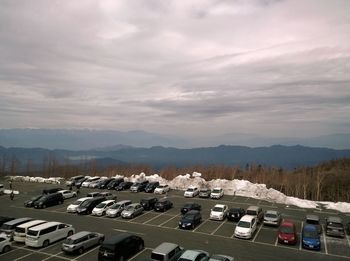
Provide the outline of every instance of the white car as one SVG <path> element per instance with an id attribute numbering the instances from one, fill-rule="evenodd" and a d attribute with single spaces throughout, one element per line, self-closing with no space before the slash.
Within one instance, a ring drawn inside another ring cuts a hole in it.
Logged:
<path id="1" fill-rule="evenodd" d="M 154 191 L 154 194 L 164 194 L 170 191 L 170 189 L 169 185 L 165 185 L 167 184 L 163 185 L 159 185 Z"/>
<path id="2" fill-rule="evenodd" d="M 71 203 L 73 204 L 68 205 L 67 210 L 68 213 L 76 213 L 78 206 L 85 201 L 89 199 L 91 199 L 91 197 L 85 197 L 77 199 L 75 202 Z"/>
<path id="3" fill-rule="evenodd" d="M 0 253 L 5 253 L 11 250 L 11 245 L 10 238 L 2 237 L 0 237 Z"/>
<path id="4" fill-rule="evenodd" d="M 64 199 L 73 198 L 71 197 L 76 197 L 77 195 L 78 194 L 74 191 L 68 190 L 61 190 L 57 192 L 62 194 Z"/>
<path id="5" fill-rule="evenodd" d="M 106 211 L 115 203 L 115 200 L 107 200 L 100 203 L 93 209 L 91 214 L 97 216 L 101 216 L 105 215 Z"/>
<path id="6" fill-rule="evenodd" d="M 226 205 L 220 204 L 216 204 L 211 210 L 210 215 L 210 219 L 213 220 L 224 220 L 226 218 L 228 211 L 228 206 Z"/>
<path id="7" fill-rule="evenodd" d="M 221 199 L 219 198 L 223 197 L 224 193 L 223 189 L 218 187 L 219 188 L 213 188 L 210 194 L 210 198 L 215 199 Z"/>
<path id="8" fill-rule="evenodd" d="M 251 239 L 257 228 L 257 219 L 255 216 L 245 215 L 244 215 L 237 224 L 234 232 L 234 236 L 238 238 L 249 239 Z"/>
<path id="9" fill-rule="evenodd" d="M 81 186 L 84 187 L 88 188 L 91 183 L 95 181 L 100 179 L 100 177 L 92 177 L 90 178 L 89 178 L 85 181 L 83 182 Z"/>
<path id="10" fill-rule="evenodd" d="M 189 187 L 188 187 L 186 191 L 184 193 L 184 197 L 194 197 L 198 195 L 199 193 L 199 189 L 197 187 L 191 186 Z"/>

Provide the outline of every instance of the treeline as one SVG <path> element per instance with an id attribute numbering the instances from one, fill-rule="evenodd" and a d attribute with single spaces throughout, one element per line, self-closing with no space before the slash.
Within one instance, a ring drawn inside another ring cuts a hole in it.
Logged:
<path id="1" fill-rule="evenodd" d="M 248 164 L 243 168 L 236 166 L 213 165 L 209 166 L 199 165 L 182 168 L 171 166 L 163 168 L 157 171 L 148 165 L 140 164 L 123 164 L 106 167 L 97 166 L 96 160 L 83 161 L 79 164 L 73 164 L 68 160 L 61 164 L 52 157 L 48 156 L 43 161 L 41 166 L 35 166 L 29 159 L 25 165 L 20 167 L 26 171 L 19 173 L 19 162 L 14 159 L 8 160 L 0 159 L 0 175 L 21 175 L 51 177 L 61 177 L 68 178 L 72 176 L 83 174 L 83 175 L 114 176 L 117 174 L 127 176 L 143 172 L 149 175 L 156 173 L 169 181 L 179 175 L 196 172 L 202 173 L 202 177 L 207 180 L 216 179 L 242 179 L 247 180 L 253 183 L 259 183 L 266 184 L 267 188 L 273 188 L 287 195 L 305 199 L 321 201 L 343 201 L 350 202 L 350 158 L 337 159 L 321 163 L 312 167 L 302 167 L 291 170 L 287 170 L 280 168 L 270 167 L 257 164 Z"/>

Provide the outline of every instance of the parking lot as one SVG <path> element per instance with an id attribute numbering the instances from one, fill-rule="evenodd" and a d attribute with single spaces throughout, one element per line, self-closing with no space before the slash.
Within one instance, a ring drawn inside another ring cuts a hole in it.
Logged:
<path id="1" fill-rule="evenodd" d="M 212 254 L 224 254 L 232 256 L 237 260 L 343 260 L 350 260 L 350 243 L 349 234 L 345 239 L 325 236 L 324 231 L 321 236 L 322 244 L 322 251 L 315 251 L 305 250 L 301 248 L 300 236 L 296 246 L 281 245 L 277 241 L 277 228 L 267 227 L 260 225 L 251 240 L 244 240 L 233 238 L 235 223 L 228 221 L 215 221 L 209 220 L 210 209 L 217 203 L 226 204 L 230 207 L 242 207 L 246 209 L 249 205 L 260 205 L 264 210 L 273 209 L 280 211 L 284 218 L 294 220 L 300 233 L 306 214 L 318 214 L 322 220 L 329 215 L 339 215 L 346 221 L 350 220 L 350 215 L 328 210 L 305 209 L 277 204 L 256 199 L 225 195 L 222 199 L 218 200 L 196 198 L 192 199 L 184 198 L 182 191 L 171 191 L 167 196 L 174 204 L 174 208 L 164 212 L 144 211 L 142 215 L 129 220 L 114 218 L 87 216 L 81 216 L 66 213 L 66 208 L 74 199 L 66 200 L 64 204 L 44 209 L 33 209 L 24 207 L 23 202 L 32 196 L 41 193 L 43 188 L 56 186 L 52 185 L 31 183 L 15 183 L 14 187 L 21 192 L 12 202 L 8 196 L 0 196 L 0 215 L 4 216 L 41 218 L 50 221 L 59 221 L 74 225 L 76 231 L 86 230 L 95 231 L 105 234 L 107 236 L 126 231 L 139 235 L 145 240 L 145 249 L 131 260 L 142 260 L 149 259 L 152 249 L 163 242 L 172 242 L 180 245 L 187 249 L 202 249 Z M 93 248 L 80 255 L 67 255 L 61 251 L 62 240 L 42 249 L 29 248 L 24 245 L 13 243 L 13 248 L 10 252 L 0 255 L 0 260 L 34 260 L 97 260 L 98 247 Z M 180 218 L 180 208 L 187 202 L 198 202 L 202 207 L 203 222 L 193 230 L 183 230 L 178 228 L 178 222 Z M 141 198 L 151 196 L 146 193 L 132 193 L 128 191 L 114 192 L 118 200 L 130 199 L 134 202 L 139 202 Z M 92 191 L 92 189 L 81 189 L 80 196 Z"/>

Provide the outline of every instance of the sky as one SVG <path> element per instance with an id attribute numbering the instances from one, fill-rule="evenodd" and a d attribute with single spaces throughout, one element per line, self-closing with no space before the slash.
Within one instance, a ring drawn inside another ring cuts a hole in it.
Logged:
<path id="1" fill-rule="evenodd" d="M 257 133 L 264 136 L 294 136 L 299 137 L 350 132 L 350 0 L 324 0 L 280 0 L 188 0 L 184 1 L 150 0 L 127 1 L 107 0 L 72 0 L 66 1 L 48 0 L 3 0 L 0 4 L 0 128 L 104 129 L 125 131 L 138 130 L 188 137 L 192 136 L 221 135 L 227 133 Z"/>

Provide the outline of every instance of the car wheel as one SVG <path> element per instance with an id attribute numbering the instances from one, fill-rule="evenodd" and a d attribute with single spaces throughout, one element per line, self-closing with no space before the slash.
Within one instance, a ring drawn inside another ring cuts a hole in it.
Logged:
<path id="1" fill-rule="evenodd" d="M 69 231 L 67 235 L 67 237 L 69 237 L 73 235 L 73 231 Z"/>
<path id="2" fill-rule="evenodd" d="M 131 217 L 132 220 L 134 218 L 134 214 L 132 214 Z"/>
<path id="3" fill-rule="evenodd" d="M 76 192 L 74 195 L 73 193 L 73 197 L 76 197 L 77 196 Z"/>
<path id="4" fill-rule="evenodd" d="M 102 242 L 104 241 L 104 238 L 100 238 L 98 242 L 99 245 L 103 243 Z"/>
<path id="5" fill-rule="evenodd" d="M 124 261 L 124 257 L 122 256 L 120 256 L 119 259 L 119 261 Z"/>
<path id="6" fill-rule="evenodd" d="M 191 229 L 194 229 L 195 227 L 194 222 L 191 226 Z"/>
<path id="7" fill-rule="evenodd" d="M 49 244 L 49 240 L 45 240 L 43 243 L 43 245 L 42 245 L 44 248 L 48 246 Z"/>
<path id="8" fill-rule="evenodd" d="M 80 255 L 83 254 L 84 250 L 83 246 L 82 248 L 79 249 L 78 252 Z"/>
<path id="9" fill-rule="evenodd" d="M 6 245 L 3 249 L 3 253 L 9 252 L 11 248 L 9 245 Z"/>
<path id="10" fill-rule="evenodd" d="M 141 242 L 138 249 L 139 249 L 140 252 L 144 247 L 144 244 Z"/>
<path id="11" fill-rule="evenodd" d="M 46 206 L 45 204 L 43 205 L 42 206 L 43 209 L 47 207 Z"/>

